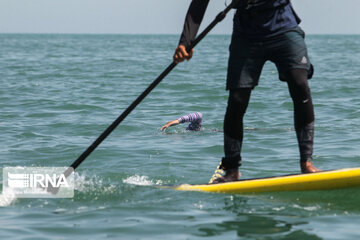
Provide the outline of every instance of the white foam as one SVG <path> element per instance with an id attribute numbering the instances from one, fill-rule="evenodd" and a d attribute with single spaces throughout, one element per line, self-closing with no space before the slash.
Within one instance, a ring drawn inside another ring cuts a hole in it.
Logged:
<path id="1" fill-rule="evenodd" d="M 293 205 L 294 208 L 303 209 L 307 211 L 316 211 L 320 209 L 322 207 L 318 206 L 307 206 L 303 207 L 296 204 Z"/>
<path id="2" fill-rule="evenodd" d="M 281 211 L 285 209 L 285 207 L 276 207 L 272 208 L 274 211 Z"/>
<path id="3" fill-rule="evenodd" d="M 12 190 L 11 188 L 6 188 L 5 192 L 4 189 L 2 194 L 0 194 L 0 207 L 5 207 L 10 205 L 17 199 L 15 194 Z"/>
<path id="4" fill-rule="evenodd" d="M 117 189 L 116 185 L 112 184 L 108 184 L 104 182 L 102 178 L 95 175 L 90 178 L 89 178 L 84 174 L 81 175 L 77 173 L 75 173 L 74 178 L 75 186 L 75 190 L 84 193 L 94 192 L 95 193 L 101 192 L 102 193 L 113 193 L 117 191 Z"/>
<path id="5" fill-rule="evenodd" d="M 67 209 L 62 208 L 58 208 L 54 210 L 53 213 L 58 214 L 62 214 L 67 212 Z"/>
<path id="6" fill-rule="evenodd" d="M 156 180 L 155 182 L 152 180 L 148 180 L 150 179 L 146 176 L 133 175 L 135 176 L 131 176 L 126 179 L 123 180 L 123 184 L 124 183 L 135 185 L 144 186 L 161 185 L 162 183 L 162 181 L 160 180 Z"/>

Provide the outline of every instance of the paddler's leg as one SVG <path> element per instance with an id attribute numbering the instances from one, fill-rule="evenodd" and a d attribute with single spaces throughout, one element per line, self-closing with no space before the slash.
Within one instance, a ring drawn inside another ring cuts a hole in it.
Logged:
<path id="1" fill-rule="evenodd" d="M 235 90 L 230 90 L 227 108 L 224 121 L 224 148 L 225 156 L 222 160 L 221 168 L 225 170 L 225 175 L 219 179 L 214 182 L 224 182 L 235 181 L 240 178 L 240 174 L 238 169 L 241 164 L 241 152 L 243 137 L 243 118 L 245 114 L 249 101 L 251 93 L 251 88 L 242 88 Z"/>
<path id="2" fill-rule="evenodd" d="M 224 121 L 224 145 L 225 157 L 223 158 L 221 167 L 225 170 L 225 176 L 215 180 L 214 183 L 238 180 L 240 176 L 238 168 L 241 164 L 241 149 L 243 137 L 243 118 L 247 108 L 251 93 L 251 91 L 258 83 L 262 69 L 267 59 L 262 48 L 263 43 L 260 41 L 252 41 L 245 37 L 234 32 L 229 50 L 230 52 L 227 76 L 226 90 L 229 90 L 229 99 Z"/>
<path id="3" fill-rule="evenodd" d="M 291 69 L 286 76 L 286 80 L 288 84 L 290 94 L 292 98 L 294 105 L 294 122 L 300 153 L 300 162 L 301 172 L 304 173 L 319 172 L 317 171 L 321 171 L 315 167 L 312 162 L 313 147 L 314 133 L 314 109 L 311 96 L 310 89 L 308 85 L 308 71 L 305 69 Z"/>
<path id="4" fill-rule="evenodd" d="M 309 87 L 308 85 L 308 81 L 312 76 L 313 72 L 313 68 L 309 60 L 305 39 L 305 34 L 301 28 L 299 27 L 276 36 L 276 42 L 270 40 L 267 49 L 271 49 L 270 60 L 275 63 L 278 69 L 280 80 L 285 81 L 288 83 L 290 94 L 293 100 L 294 106 L 294 116 L 295 128 L 299 146 L 300 154 L 300 161 L 301 171 L 304 173 L 320 171 L 312 164 L 314 129 L 314 110 Z"/>

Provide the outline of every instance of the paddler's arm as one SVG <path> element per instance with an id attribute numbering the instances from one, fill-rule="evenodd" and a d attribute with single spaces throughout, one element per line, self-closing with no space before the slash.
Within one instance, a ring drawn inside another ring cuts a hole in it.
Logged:
<path id="1" fill-rule="evenodd" d="M 173 58 L 174 62 L 183 62 L 186 58 L 186 60 L 190 60 L 193 53 L 193 49 L 189 54 L 186 50 L 186 47 L 190 45 L 195 38 L 198 31 L 201 23 L 203 19 L 205 12 L 209 2 L 209 0 L 192 0 L 186 16 L 182 34 L 179 42 L 179 46 L 176 49 Z"/>

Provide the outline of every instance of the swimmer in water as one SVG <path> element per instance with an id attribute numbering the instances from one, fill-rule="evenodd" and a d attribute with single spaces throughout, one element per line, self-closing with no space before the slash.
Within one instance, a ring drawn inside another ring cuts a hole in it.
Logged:
<path id="1" fill-rule="evenodd" d="M 189 122 L 191 122 L 190 123 L 186 129 L 186 130 L 193 131 L 200 131 L 202 122 L 202 114 L 199 112 L 194 112 L 196 113 L 191 113 L 187 115 L 185 115 L 175 120 L 171 121 L 170 121 L 163 126 L 161 127 L 161 131 L 163 131 L 168 128 L 182 123 Z"/>

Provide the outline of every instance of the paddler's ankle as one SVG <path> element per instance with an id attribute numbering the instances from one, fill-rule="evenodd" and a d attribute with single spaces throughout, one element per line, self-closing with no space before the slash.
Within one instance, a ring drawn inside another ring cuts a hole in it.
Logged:
<path id="1" fill-rule="evenodd" d="M 302 158 L 300 161 L 301 172 L 304 173 L 310 173 L 321 172 L 321 170 L 315 167 L 312 161 L 312 158 L 310 157 L 306 158 Z"/>
<path id="2" fill-rule="evenodd" d="M 240 176 L 240 173 L 238 169 L 241 164 L 241 157 L 239 156 L 235 156 L 237 157 L 226 157 L 222 158 L 222 161 L 220 167 L 222 169 L 225 171 L 225 175 L 218 178 L 213 181 L 213 183 L 230 182 L 239 180 Z"/>
<path id="3" fill-rule="evenodd" d="M 241 175 L 238 169 L 227 169 L 229 170 L 225 170 L 225 175 L 218 178 L 211 182 L 214 184 L 217 183 L 221 183 L 237 181 L 240 179 L 240 175 Z"/>
<path id="4" fill-rule="evenodd" d="M 236 181 L 240 179 L 240 173 L 238 168 L 234 169 L 231 169 L 225 170 L 224 180 L 228 182 L 229 181 Z"/>

